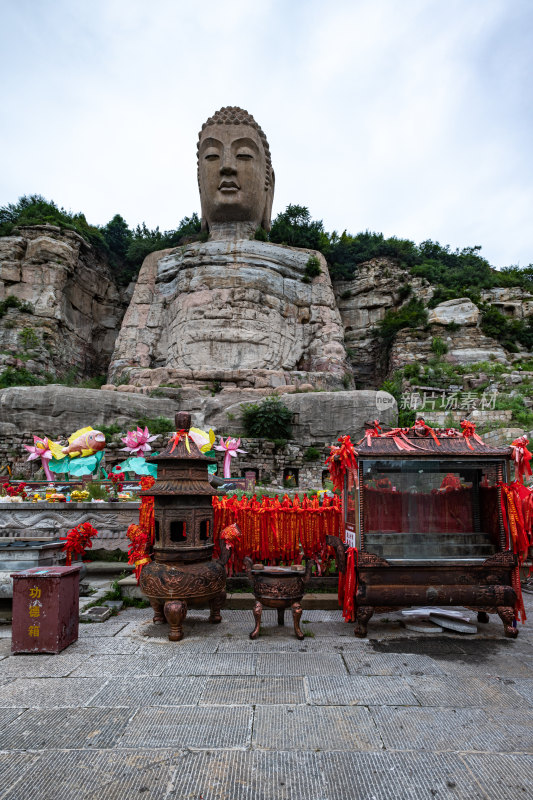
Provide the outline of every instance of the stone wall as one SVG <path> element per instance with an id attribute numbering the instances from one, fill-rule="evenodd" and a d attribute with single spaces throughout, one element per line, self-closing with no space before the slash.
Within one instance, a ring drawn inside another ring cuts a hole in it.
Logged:
<path id="1" fill-rule="evenodd" d="M 16 236 L 0 237 L 0 300 L 13 296 L 29 305 L 31 312 L 11 308 L 0 320 L 0 373 L 4 367 L 25 368 L 33 374 L 49 373 L 63 375 L 74 368 L 79 378 L 106 373 L 120 324 L 127 305 L 127 295 L 121 293 L 111 277 L 107 266 L 91 245 L 75 232 L 50 225 L 23 227 Z"/>

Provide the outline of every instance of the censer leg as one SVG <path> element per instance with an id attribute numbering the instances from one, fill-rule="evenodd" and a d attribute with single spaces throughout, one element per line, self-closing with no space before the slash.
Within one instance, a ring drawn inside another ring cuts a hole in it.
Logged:
<path id="1" fill-rule="evenodd" d="M 263 607 L 260 601 L 256 601 L 253 608 L 253 613 L 255 621 L 255 627 L 253 631 L 248 635 L 252 639 L 256 639 L 259 634 L 262 612 Z"/>
<path id="2" fill-rule="evenodd" d="M 212 624 L 217 624 L 222 621 L 221 614 L 221 607 L 225 604 L 226 598 L 226 592 L 222 591 L 212 599 L 209 602 L 210 611 L 210 615 L 208 621 Z"/>
<path id="3" fill-rule="evenodd" d="M 513 626 L 513 622 L 515 618 L 514 609 L 511 607 L 500 607 L 495 608 L 504 625 L 505 636 L 511 638 L 516 638 L 518 635 L 518 628 Z"/>
<path id="4" fill-rule="evenodd" d="M 300 628 L 300 625 L 299 625 L 302 614 L 302 608 L 300 602 L 295 602 L 292 606 L 293 619 L 295 635 L 300 640 L 304 640 L 304 634 Z"/>
<path id="5" fill-rule="evenodd" d="M 183 637 L 183 633 L 182 624 L 185 619 L 187 612 L 187 604 L 185 601 L 175 600 L 170 600 L 165 603 L 164 610 L 164 614 L 170 626 L 169 641 L 180 641 Z"/>
<path id="6" fill-rule="evenodd" d="M 284 624 L 285 608 L 278 608 L 277 611 L 277 621 L 279 626 L 283 626 Z"/>
<path id="7" fill-rule="evenodd" d="M 154 612 L 153 621 L 154 624 L 161 624 L 165 623 L 164 609 L 164 605 L 161 601 L 154 599 L 150 599 L 149 601 L 152 608 Z"/>
<path id="8" fill-rule="evenodd" d="M 484 624 L 489 623 L 489 615 L 487 612 L 483 611 L 478 611 L 477 614 L 477 619 L 478 623 L 480 623 Z"/>
<path id="9" fill-rule="evenodd" d="M 354 629 L 354 635 L 359 638 L 365 638 L 367 635 L 367 625 L 374 613 L 374 608 L 371 606 L 356 606 L 356 625 Z"/>

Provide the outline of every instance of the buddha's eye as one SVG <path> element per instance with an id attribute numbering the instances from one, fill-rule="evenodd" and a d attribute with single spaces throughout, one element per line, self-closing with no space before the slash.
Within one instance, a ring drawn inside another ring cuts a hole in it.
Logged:
<path id="1" fill-rule="evenodd" d="M 239 160 L 247 161 L 249 160 L 253 160 L 254 156 L 253 154 L 247 151 L 242 151 L 238 153 L 237 152 L 236 158 Z"/>
<path id="2" fill-rule="evenodd" d="M 208 153 L 203 157 L 208 161 L 214 161 L 219 159 L 219 157 L 218 153 Z"/>

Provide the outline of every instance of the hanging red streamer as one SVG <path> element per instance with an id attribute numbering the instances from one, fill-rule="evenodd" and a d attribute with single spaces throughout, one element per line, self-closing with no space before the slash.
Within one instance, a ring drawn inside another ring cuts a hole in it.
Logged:
<path id="1" fill-rule="evenodd" d="M 474 449 L 469 439 L 473 439 L 482 446 L 486 445 L 475 431 L 475 423 L 468 420 L 462 420 L 460 424 L 462 431 L 462 435 L 465 440 L 467 445 L 470 450 L 474 450 Z"/>
<path id="2" fill-rule="evenodd" d="M 524 435 L 512 441 L 511 446 L 514 455 L 512 455 L 515 468 L 515 478 L 522 483 L 524 482 L 524 475 L 532 476 L 531 464 L 530 463 L 533 455 L 528 448 L 529 441 Z"/>
<path id="3" fill-rule="evenodd" d="M 341 494 L 344 488 L 344 478 L 347 471 L 351 471 L 357 475 L 357 454 L 351 440 L 349 435 L 338 438 L 339 446 L 333 445 L 330 449 L 330 453 L 325 463 L 329 470 L 335 491 Z M 367 431 L 369 437 L 378 435 L 377 429 L 381 430 L 376 420 L 374 422 L 374 428 Z"/>
<path id="4" fill-rule="evenodd" d="M 341 527 L 341 497 L 325 497 L 321 505 L 317 496 L 300 498 L 296 495 L 292 500 L 286 494 L 282 499 L 263 497 L 259 500 L 255 495 L 250 499 L 243 495 L 240 500 L 235 496 L 213 497 L 215 556 L 220 554 L 220 539 L 223 532 L 235 524 L 241 532 L 241 538 L 231 536 L 233 547 L 232 556 L 227 566 L 228 572 L 241 571 L 243 559 L 247 556 L 256 561 L 299 563 L 304 559 L 313 559 L 323 566 L 333 553 L 326 543 L 326 535 L 344 537 Z"/>
<path id="5" fill-rule="evenodd" d="M 345 573 L 339 573 L 338 594 L 338 598 L 339 604 L 342 608 L 343 616 L 346 622 L 351 622 L 355 621 L 355 598 L 358 584 L 357 577 L 358 552 L 357 548 L 351 547 L 346 550 L 346 564 Z"/>

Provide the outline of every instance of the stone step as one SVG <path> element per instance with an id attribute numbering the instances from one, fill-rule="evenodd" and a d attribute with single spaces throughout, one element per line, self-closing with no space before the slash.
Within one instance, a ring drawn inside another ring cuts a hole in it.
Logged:
<path id="1" fill-rule="evenodd" d="M 410 544 L 398 544 L 394 545 L 378 544 L 370 544 L 365 541 L 365 550 L 385 558 L 486 558 L 494 554 L 496 550 L 494 546 L 485 544 L 471 545 L 433 545 L 422 546 Z"/>
<path id="2" fill-rule="evenodd" d="M 365 544 L 383 544 L 394 545 L 408 543 L 414 546 L 421 546 L 429 544 L 460 545 L 460 544 L 471 545 L 480 545 L 482 544 L 493 545 L 489 534 L 483 532 L 463 533 L 448 533 L 444 534 L 436 533 L 430 533 L 426 534 L 420 533 L 380 533 L 372 532 L 364 534 Z"/>

